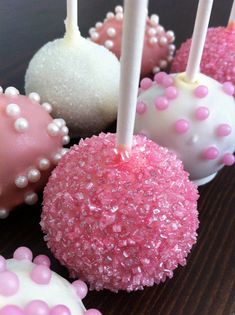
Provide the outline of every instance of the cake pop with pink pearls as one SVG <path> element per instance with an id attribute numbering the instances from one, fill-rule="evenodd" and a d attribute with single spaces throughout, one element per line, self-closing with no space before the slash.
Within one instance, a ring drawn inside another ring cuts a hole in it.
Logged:
<path id="1" fill-rule="evenodd" d="M 62 155 L 68 151 L 62 147 L 69 142 L 68 129 L 63 119 L 53 119 L 50 115 L 52 108 L 49 103 L 44 103 L 40 104 L 40 96 L 36 93 L 32 93 L 27 97 L 19 94 L 19 91 L 13 87 L 7 87 L 4 92 L 1 88 L 0 97 L 0 178 L 0 218 L 6 218 L 11 210 L 22 203 L 32 205 L 36 203 L 38 199 L 37 192 L 43 188 L 53 167 L 57 164 Z"/>
<path id="2" fill-rule="evenodd" d="M 94 309 L 86 310 L 81 300 L 87 295 L 87 286 L 82 280 L 76 280 L 71 284 L 66 280 L 54 272 L 50 268 L 50 259 L 44 255 L 38 255 L 33 259 L 33 255 L 30 249 L 26 247 L 20 247 L 15 251 L 12 259 L 6 259 L 0 255 L 0 315 L 88 315 L 102 315 L 99 311 Z"/>
<path id="3" fill-rule="evenodd" d="M 235 104 L 233 96 L 234 92 L 234 85 L 230 82 L 226 82 L 222 84 L 215 80 L 198 72 L 198 64 L 201 62 L 197 58 L 201 51 L 198 47 L 197 37 L 193 43 L 186 73 L 171 74 L 171 75 L 161 72 L 156 75 L 153 81 L 148 78 L 144 78 L 141 82 L 136 111 L 135 129 L 135 133 L 140 133 L 145 135 L 154 141 L 174 151 L 183 162 L 185 168 L 190 174 L 190 178 L 199 185 L 204 184 L 213 179 L 217 172 L 225 165 L 229 166 L 234 164 L 235 158 L 233 154 L 235 150 Z M 191 80 L 191 72 L 197 69 Z M 197 18 L 195 28 L 195 36 L 197 33 Z M 199 37 L 199 43 L 202 37 Z"/>
<path id="4" fill-rule="evenodd" d="M 206 40 L 201 62 L 201 72 L 209 76 L 222 83 L 230 81 L 235 85 L 235 1 L 234 1 L 229 21 L 227 27 L 212 27 L 208 29 L 207 33 Z M 176 55 L 173 61 L 171 69 L 172 73 L 184 71 L 187 61 L 191 44 L 191 39 L 189 39 L 185 42 L 184 42 L 176 52 Z"/>
<path id="5" fill-rule="evenodd" d="M 49 248 L 60 262 L 67 267 L 72 277 L 79 276 L 90 284 L 90 288 L 98 290 L 107 289 L 116 292 L 120 290 L 133 291 L 162 282 L 171 277 L 178 265 L 185 265 L 186 258 L 197 238 L 198 219 L 197 204 L 198 194 L 196 186 L 188 179 L 188 173 L 184 171 L 182 163 L 173 153 L 142 136 L 133 136 L 135 109 L 138 88 L 147 4 L 147 0 L 125 0 L 125 7 L 123 49 L 121 63 L 120 98 L 118 111 L 117 134 L 101 134 L 81 141 L 64 156 L 52 174 L 44 191 L 43 206 L 41 225 Z M 129 44 L 133 34 L 138 34 L 135 41 Z"/>
<path id="6" fill-rule="evenodd" d="M 175 48 L 174 44 L 175 36 L 173 31 L 165 31 L 164 27 L 159 24 L 159 16 L 153 13 L 149 18 L 147 16 L 144 43 L 144 48 L 142 58 L 141 77 L 158 72 L 162 69 L 166 69 L 169 64 L 172 61 Z M 91 41 L 104 46 L 116 55 L 120 60 L 121 50 L 121 43 L 123 24 L 123 10 L 122 6 L 115 6 L 115 13 L 111 12 L 108 12 L 104 21 L 96 23 L 95 27 L 90 28 L 89 32 Z"/>

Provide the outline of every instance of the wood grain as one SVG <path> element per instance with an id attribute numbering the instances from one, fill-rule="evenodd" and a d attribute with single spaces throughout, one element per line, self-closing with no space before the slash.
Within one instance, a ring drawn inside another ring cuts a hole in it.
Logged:
<path id="1" fill-rule="evenodd" d="M 191 253 L 186 267 L 177 269 L 173 278 L 160 285 L 137 292 L 129 293 L 123 292 L 116 294 L 107 291 L 99 292 L 90 292 L 84 302 L 87 307 L 97 307 L 106 315 L 235 315 L 235 309 L 235 167 L 226 168 L 209 184 L 200 188 L 199 210 L 200 226 L 198 232 L 198 241 Z M 65 0 L 0 0 L 0 86 L 14 85 L 23 92 L 24 76 L 27 65 L 34 52 L 48 41 L 63 35 L 64 30 L 63 21 L 65 17 Z M 37 254 L 41 253 L 48 254 L 53 260 L 53 269 L 68 278 L 66 270 L 55 260 L 46 247 L 39 224 L 41 203 L 34 207 L 21 206 L 6 220 L 0 222 L 0 254 L 10 258 L 15 248 L 22 245 L 29 246 Z M 151 0 L 150 5 L 150 11 L 159 13 L 161 22 L 166 28 L 176 30 L 177 46 L 190 35 L 192 31 L 197 1 Z M 80 25 L 82 33 L 86 35 L 89 28 L 97 21 L 102 19 L 107 11 L 112 9 L 121 1 L 107 0 L 80 0 Z M 214 6 L 211 25 L 225 25 L 229 14 L 232 0 L 216 0 Z"/>

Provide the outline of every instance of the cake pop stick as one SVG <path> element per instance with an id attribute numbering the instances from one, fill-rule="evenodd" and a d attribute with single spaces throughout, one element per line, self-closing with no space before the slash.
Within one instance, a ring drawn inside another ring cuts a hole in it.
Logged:
<path id="1" fill-rule="evenodd" d="M 139 79 L 141 66 L 141 62 L 144 40 L 145 24 L 146 20 L 148 0 L 129 0 L 125 2 L 125 11 L 123 31 L 122 49 L 121 56 L 120 92 L 118 112 L 117 129 L 117 147 L 124 147 L 130 149 L 132 145 L 132 139 L 134 127 L 135 112 L 138 90 Z"/>
<path id="2" fill-rule="evenodd" d="M 232 8 L 230 14 L 229 20 L 228 23 L 228 27 L 235 27 L 235 0 L 233 2 Z"/>
<path id="3" fill-rule="evenodd" d="M 65 38 L 67 38 L 71 40 L 77 40 L 80 36 L 80 32 L 78 26 L 78 20 L 77 16 L 78 12 L 77 0 L 67 0 L 67 17 L 65 21 L 66 31 Z"/>
<path id="4" fill-rule="evenodd" d="M 186 69 L 186 81 L 191 82 L 195 82 L 200 71 L 200 64 L 206 37 L 207 30 L 209 22 L 212 6 L 214 0 L 200 0 L 199 2 L 196 19 L 193 33 L 192 42 L 190 50 L 189 57 Z"/>

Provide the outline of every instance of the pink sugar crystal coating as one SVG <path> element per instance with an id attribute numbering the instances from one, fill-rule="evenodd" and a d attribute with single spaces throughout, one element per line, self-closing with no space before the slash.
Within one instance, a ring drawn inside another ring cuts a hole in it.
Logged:
<path id="1" fill-rule="evenodd" d="M 175 154 L 144 137 L 138 135 L 133 137 L 133 146 L 130 158 L 122 160 L 115 150 L 115 134 L 103 134 L 87 139 L 74 146 L 62 159 L 50 178 L 44 192 L 43 210 L 41 224 L 48 246 L 60 262 L 68 268 L 72 277 L 78 276 L 89 283 L 91 289 L 99 290 L 106 288 L 113 291 L 124 290 L 131 291 L 165 281 L 167 277 L 172 277 L 174 269 L 179 265 L 185 265 L 187 256 L 196 240 L 197 235 L 198 219 L 197 204 L 198 194 L 196 186 L 188 179 L 188 173 L 183 170 L 182 162 L 178 160 Z"/>
<path id="2" fill-rule="evenodd" d="M 222 83 L 227 81 L 231 81 L 235 86 L 235 29 L 222 27 L 218 27 L 216 28 L 209 28 L 207 34 L 205 46 L 203 52 L 202 62 L 200 66 L 201 72 L 213 78 Z M 188 39 L 185 43 L 184 42 L 178 50 L 177 49 L 176 55 L 173 61 L 171 69 L 172 73 L 185 71 L 188 58 L 189 51 L 191 43 L 191 39 Z M 229 89 L 228 84 L 225 88 L 226 90 L 231 92 L 231 86 Z"/>

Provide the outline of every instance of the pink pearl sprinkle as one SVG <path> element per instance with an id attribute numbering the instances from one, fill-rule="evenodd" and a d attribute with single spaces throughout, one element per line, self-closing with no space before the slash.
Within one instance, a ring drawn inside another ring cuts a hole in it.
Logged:
<path id="1" fill-rule="evenodd" d="M 217 128 L 217 135 L 220 137 L 224 137 L 230 135 L 232 130 L 231 126 L 227 124 L 220 124 Z"/>
<path id="2" fill-rule="evenodd" d="M 6 270 L 6 261 L 4 257 L 0 255 L 0 272 L 2 272 Z"/>
<path id="3" fill-rule="evenodd" d="M 49 269 L 51 264 L 51 263 L 49 258 L 45 255 L 39 255 L 37 256 L 36 256 L 34 260 L 33 259 L 34 264 L 39 265 L 43 265 L 48 267 Z"/>
<path id="4" fill-rule="evenodd" d="M 142 90 L 146 90 L 150 88 L 152 85 L 152 80 L 149 78 L 143 78 L 140 83 L 140 86 Z"/>
<path id="5" fill-rule="evenodd" d="M 74 281 L 72 284 L 75 289 L 77 294 L 80 298 L 81 299 L 82 299 L 87 295 L 88 289 L 86 283 L 80 280 L 76 280 L 78 281 Z"/>
<path id="6" fill-rule="evenodd" d="M 162 85 L 167 88 L 168 87 L 172 86 L 174 82 L 174 81 L 173 77 L 169 75 L 165 75 L 164 77 L 163 75 L 162 81 Z"/>
<path id="7" fill-rule="evenodd" d="M 230 153 L 226 153 L 223 157 L 223 162 L 226 166 L 230 166 L 234 164 L 235 162 L 235 157 L 234 155 Z"/>
<path id="8" fill-rule="evenodd" d="M 50 269 L 46 266 L 42 265 L 38 265 L 36 266 L 35 266 L 33 270 L 32 270 L 30 275 L 32 280 L 36 283 L 39 284 L 44 285 L 49 283 L 51 279 L 52 274 Z"/>
<path id="9" fill-rule="evenodd" d="M 4 307 L 0 310 L 0 315 L 24 315 L 23 309 L 22 311 L 19 307 L 18 307 L 14 305 L 8 305 Z"/>
<path id="10" fill-rule="evenodd" d="M 155 73 L 154 80 L 155 82 L 159 84 L 161 84 L 163 79 L 163 77 L 167 76 L 168 75 L 164 72 L 160 72 L 156 74 Z"/>
<path id="11" fill-rule="evenodd" d="M 68 307 L 67 307 L 63 305 L 57 305 L 53 307 L 50 311 L 50 315 L 71 315 L 71 313 Z"/>
<path id="12" fill-rule="evenodd" d="M 208 108 L 206 107 L 199 107 L 196 109 L 195 116 L 197 120 L 204 120 L 208 118 L 209 114 L 210 113 Z"/>
<path id="13" fill-rule="evenodd" d="M 87 310 L 84 314 L 85 315 L 102 315 L 101 312 L 95 309 L 91 309 Z"/>
<path id="14" fill-rule="evenodd" d="M 217 158 L 219 154 L 219 150 L 216 147 L 212 146 L 204 150 L 203 155 L 205 159 L 209 160 L 213 160 Z"/>
<path id="15" fill-rule="evenodd" d="M 49 308 L 47 304 L 43 301 L 39 300 L 34 300 L 27 304 L 24 310 L 25 311 L 25 315 L 49 315 Z"/>
<path id="16" fill-rule="evenodd" d="M 165 96 L 169 99 L 174 99 L 178 96 L 178 92 L 176 88 L 177 87 L 171 86 L 170 86 L 166 88 L 165 92 Z"/>
<path id="17" fill-rule="evenodd" d="M 189 122 L 187 120 L 183 119 L 180 119 L 176 121 L 175 124 L 175 130 L 178 134 L 182 134 L 188 131 L 189 127 Z"/>
<path id="18" fill-rule="evenodd" d="M 138 102 L 136 107 L 136 111 L 139 115 L 143 115 L 146 111 L 147 110 L 147 106 L 144 102 L 140 101 L 142 102 Z"/>
<path id="19" fill-rule="evenodd" d="M 207 96 L 208 92 L 208 88 L 205 86 L 202 85 L 198 86 L 195 90 L 195 96 L 198 98 L 205 98 L 203 97 Z"/>
<path id="20" fill-rule="evenodd" d="M 17 276 L 17 275 L 12 272 L 6 271 L 5 271 L 1 273 L 0 278 L 0 295 L 7 296 L 11 296 L 15 294 L 16 294 L 19 289 L 19 280 Z"/>
<path id="21" fill-rule="evenodd" d="M 27 260 L 32 261 L 33 257 L 33 255 L 30 249 L 26 247 L 20 247 L 17 249 L 16 250 L 13 255 L 13 258 L 17 260 Z"/>
<path id="22" fill-rule="evenodd" d="M 168 108 L 169 104 L 168 99 L 164 96 L 159 96 L 161 97 L 157 97 L 157 99 L 155 101 L 155 107 L 159 110 L 164 110 Z"/>
<path id="23" fill-rule="evenodd" d="M 231 82 L 225 82 L 224 84 L 223 82 L 222 88 L 223 86 L 223 91 L 227 94 L 232 96 L 234 94 L 235 90 L 235 88 Z"/>

